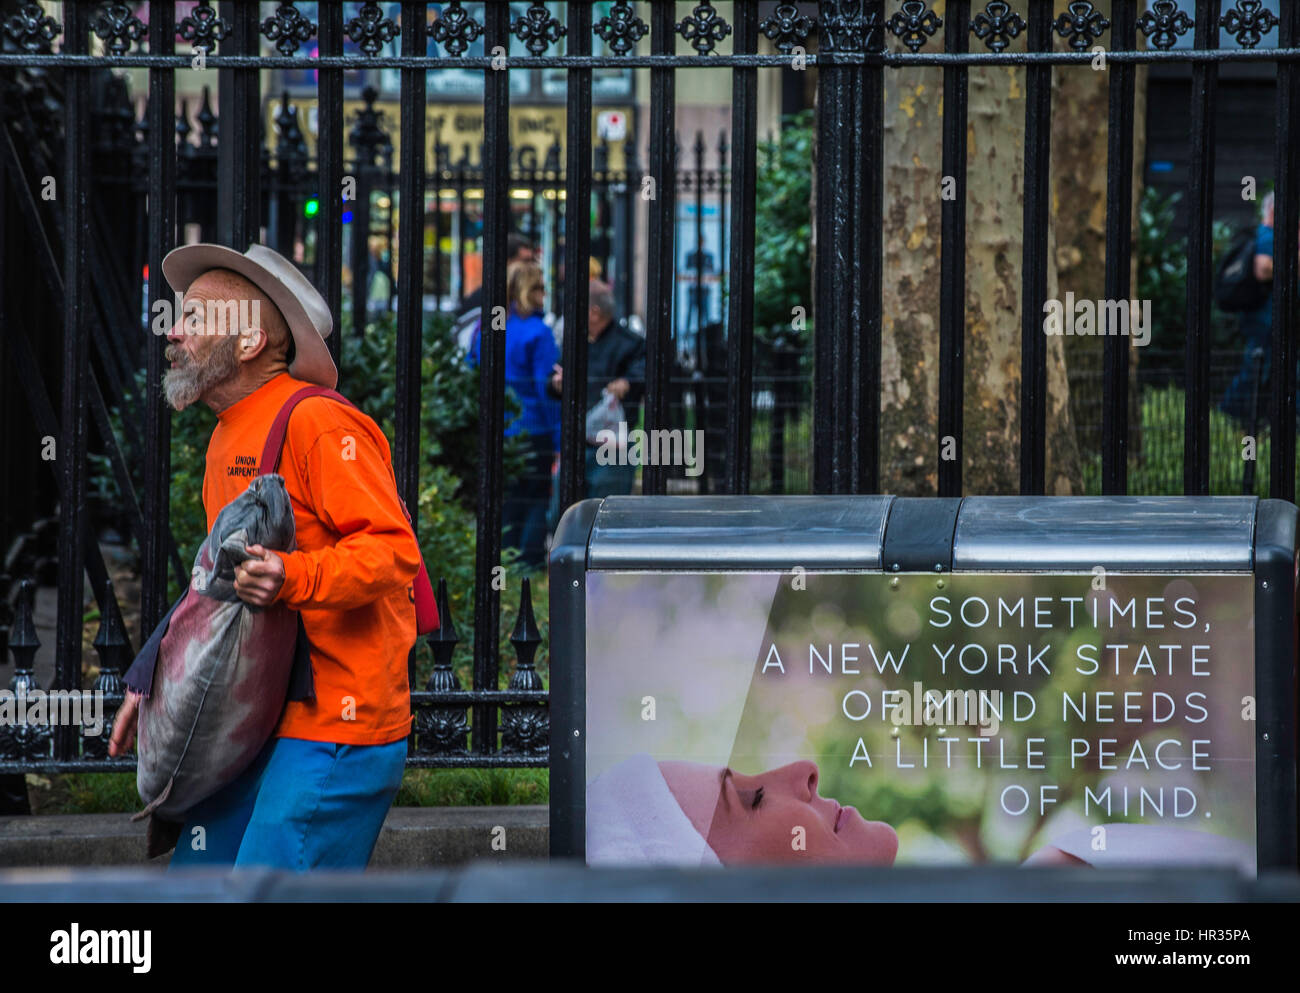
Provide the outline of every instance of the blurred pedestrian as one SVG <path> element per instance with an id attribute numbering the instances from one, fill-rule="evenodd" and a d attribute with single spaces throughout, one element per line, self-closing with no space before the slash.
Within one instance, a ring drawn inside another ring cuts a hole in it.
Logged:
<path id="1" fill-rule="evenodd" d="M 617 323 L 613 289 L 603 281 L 593 280 L 589 284 L 587 376 L 584 393 L 585 410 L 589 410 L 605 401 L 605 390 L 621 404 L 628 432 L 638 426 L 645 387 L 645 339 Z M 585 445 L 586 497 L 600 497 L 633 492 L 637 466 L 622 464 L 601 464 L 597 459 L 598 444 L 588 440 Z M 550 383 L 552 395 L 559 397 L 563 382 L 563 369 L 557 365 Z M 552 528 L 557 521 L 559 509 L 557 491 L 553 496 L 550 514 Z"/>
<path id="2" fill-rule="evenodd" d="M 1271 289 L 1256 308 L 1240 312 L 1239 327 L 1244 340 L 1241 364 L 1219 405 L 1221 410 L 1245 424 L 1252 433 L 1257 425 L 1252 422 L 1252 406 L 1254 421 L 1267 416 L 1266 391 L 1269 383 L 1271 366 L 1271 336 L 1273 321 L 1273 300 L 1271 288 L 1274 270 L 1274 225 L 1275 197 L 1271 191 L 1261 200 L 1261 219 L 1256 231 L 1252 272 L 1255 282 Z"/>
<path id="3" fill-rule="evenodd" d="M 559 356 L 550 331 L 543 318 L 546 292 L 542 268 L 532 261 L 520 261 L 509 266 L 507 274 L 508 308 L 505 325 L 505 384 L 519 402 L 521 412 L 507 422 L 504 433 L 506 437 L 522 436 L 527 461 L 522 475 L 505 481 L 502 524 L 504 545 L 520 550 L 520 562 L 530 569 L 544 564 L 551 469 L 560 445 L 559 403 L 548 391 L 548 383 Z M 491 322 L 474 338 L 466 361 L 477 368 L 484 334 L 493 334 Z"/>

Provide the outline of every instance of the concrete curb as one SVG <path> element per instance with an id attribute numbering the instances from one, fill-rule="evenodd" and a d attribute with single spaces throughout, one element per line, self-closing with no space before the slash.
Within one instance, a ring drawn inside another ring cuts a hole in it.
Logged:
<path id="1" fill-rule="evenodd" d="M 471 861 L 512 861 L 520 859 L 546 859 L 549 849 L 548 807 L 530 805 L 495 807 L 397 807 L 390 809 L 370 863 L 371 868 L 425 868 L 464 864 Z M 0 869 L 57 866 L 166 866 L 169 856 L 150 861 L 145 858 L 145 821 L 131 822 L 129 813 L 0 817 Z"/>

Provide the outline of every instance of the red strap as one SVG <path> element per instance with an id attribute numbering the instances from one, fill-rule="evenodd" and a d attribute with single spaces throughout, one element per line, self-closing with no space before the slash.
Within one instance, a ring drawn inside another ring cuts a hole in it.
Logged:
<path id="1" fill-rule="evenodd" d="M 259 475 L 264 475 L 278 471 L 290 416 L 299 402 L 312 396 L 325 396 L 350 406 L 356 406 L 336 391 L 322 386 L 314 385 L 301 388 L 287 399 L 272 424 L 266 440 L 259 464 Z"/>
<path id="2" fill-rule="evenodd" d="M 266 440 L 259 464 L 259 475 L 278 472 L 290 416 L 295 408 L 301 401 L 314 396 L 323 396 L 357 409 L 351 401 L 333 389 L 317 385 L 302 387 L 287 399 L 273 422 Z M 408 523 L 414 526 L 411 515 L 404 501 L 399 495 L 399 503 Z"/>
<path id="3" fill-rule="evenodd" d="M 259 464 L 259 475 L 277 472 L 287 432 L 288 421 L 292 412 L 299 402 L 312 396 L 325 396 L 356 409 L 353 403 L 336 391 L 322 386 L 313 385 L 301 388 L 288 398 L 272 423 Z M 421 554 L 419 569 L 413 584 L 414 602 L 417 619 L 417 633 L 422 636 L 439 629 L 440 621 L 435 598 L 426 565 Z M 399 495 L 399 504 L 414 535 L 414 523 L 405 503 Z"/>

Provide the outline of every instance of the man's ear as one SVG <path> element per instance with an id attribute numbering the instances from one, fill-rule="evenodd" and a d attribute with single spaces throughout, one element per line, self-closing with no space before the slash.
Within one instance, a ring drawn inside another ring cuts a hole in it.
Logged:
<path id="1" fill-rule="evenodd" d="M 241 361 L 248 361 L 254 359 L 264 350 L 268 336 L 261 328 L 248 328 L 240 337 L 238 356 Z"/>

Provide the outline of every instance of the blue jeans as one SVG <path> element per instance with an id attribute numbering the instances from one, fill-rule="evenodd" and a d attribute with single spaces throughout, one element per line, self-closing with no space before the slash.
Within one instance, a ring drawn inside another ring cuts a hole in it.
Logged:
<path id="1" fill-rule="evenodd" d="M 273 737 L 241 776 L 190 811 L 168 868 L 229 866 L 303 870 L 320 868 L 363 869 L 367 864 L 385 818 L 400 785 L 407 752 L 407 739 L 383 745 L 352 745 Z"/>

